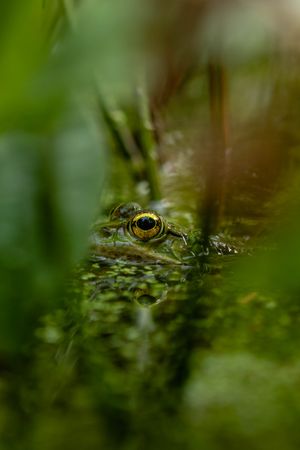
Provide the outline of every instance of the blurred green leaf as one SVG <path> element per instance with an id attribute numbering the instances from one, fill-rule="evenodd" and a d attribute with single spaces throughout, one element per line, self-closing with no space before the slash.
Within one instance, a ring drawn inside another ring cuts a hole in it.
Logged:
<path id="1" fill-rule="evenodd" d="M 69 19 L 70 32 L 55 50 L 52 68 L 54 76 L 59 77 L 61 83 L 68 85 L 75 82 L 80 83 L 87 80 L 91 83 L 99 84 L 100 89 L 105 91 L 106 95 L 112 94 L 120 100 L 132 95 L 132 90 L 134 86 L 134 72 L 138 70 L 142 60 L 143 42 L 140 41 L 140 35 L 146 15 L 145 6 L 136 0 L 127 0 L 121 3 L 114 0 L 104 0 L 100 2 L 93 0 L 86 0 L 73 9 Z"/>
<path id="2" fill-rule="evenodd" d="M 5 13 L 1 15 L 0 24 L 1 33 L 0 46 L 0 94 L 1 100 L 0 111 L 0 115 L 2 126 L 8 123 L 8 120 L 22 104 L 25 95 L 34 75 L 47 55 L 43 50 L 45 50 L 45 36 L 42 27 L 42 4 L 41 0 L 29 0 L 23 3 L 13 0 L 4 9 Z"/>
<path id="3" fill-rule="evenodd" d="M 79 111 L 68 115 L 57 124 L 56 132 L 40 136 L 21 133 L 3 137 L 0 142 L 1 173 L 0 177 L 1 189 L 0 250 L 1 258 L 1 319 L 2 347 L 10 338 L 19 340 L 23 337 L 21 325 L 16 327 L 15 322 L 23 322 L 25 327 L 32 327 L 30 320 L 31 315 L 37 316 L 51 306 L 51 302 L 57 303 L 62 281 L 70 267 L 83 256 L 87 245 L 87 237 L 90 224 L 95 214 L 104 175 L 103 149 L 97 127 L 92 117 Z"/>
<path id="4" fill-rule="evenodd" d="M 239 353 L 234 355 L 228 354 L 208 356 L 194 373 L 192 378 L 186 389 L 186 403 L 188 407 L 187 413 L 192 424 L 193 442 L 192 448 L 198 448 L 202 446 L 211 449 L 237 448 L 241 444 L 245 448 L 266 449 L 297 448 L 298 441 L 299 399 L 297 388 L 300 373 L 298 363 L 289 367 L 282 367 L 266 360 L 259 359 L 247 353 Z"/>

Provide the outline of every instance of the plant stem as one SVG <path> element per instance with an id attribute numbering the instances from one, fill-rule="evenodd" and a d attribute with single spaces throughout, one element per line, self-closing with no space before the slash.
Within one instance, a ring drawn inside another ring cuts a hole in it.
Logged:
<path id="1" fill-rule="evenodd" d="M 140 84 L 137 94 L 138 94 L 138 102 L 139 114 L 141 122 L 140 132 L 141 148 L 145 163 L 145 168 L 147 175 L 147 179 L 149 183 L 150 193 L 151 200 L 160 200 L 162 196 L 161 191 L 157 158 L 157 145 L 154 138 L 153 129 L 150 114 L 149 102 L 146 90 L 142 84 Z"/>
<path id="2" fill-rule="evenodd" d="M 207 240 L 209 236 L 215 232 L 219 224 L 224 212 L 225 191 L 226 187 L 227 160 L 227 155 L 229 137 L 228 132 L 228 100 L 227 77 L 226 70 L 222 62 L 217 60 L 209 63 L 207 68 L 209 88 L 211 126 L 211 137 L 212 147 L 208 158 L 207 167 L 206 185 L 201 214 L 202 218 L 202 228 L 204 239 Z"/>

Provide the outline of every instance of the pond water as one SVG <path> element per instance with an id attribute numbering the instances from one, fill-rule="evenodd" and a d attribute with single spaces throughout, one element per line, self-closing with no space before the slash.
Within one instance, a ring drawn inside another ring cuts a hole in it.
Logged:
<path id="1" fill-rule="evenodd" d="M 246 449 L 284 448 L 296 449 L 298 445 L 299 394 L 300 366 L 296 343 L 300 341 L 298 303 L 289 291 L 284 296 L 276 284 L 274 289 L 257 281 L 257 272 L 264 273 L 265 256 L 257 257 L 259 251 L 256 237 L 249 237 L 236 253 L 220 255 L 213 252 L 201 257 L 196 265 L 138 264 L 124 260 L 108 261 L 93 261 L 83 264 L 72 274 L 66 290 L 63 306 L 44 318 L 36 332 L 35 355 L 20 365 L 20 371 L 12 370 L 8 377 L 2 377 L 2 409 L 5 441 L 12 449 L 17 442 L 26 443 L 28 449 L 104 448 L 119 449 L 230 449 L 243 445 Z M 278 258 L 278 251 L 265 243 L 262 247 L 271 260 Z M 262 226 L 256 221 L 256 229 Z"/>
<path id="2" fill-rule="evenodd" d="M 31 382 L 37 386 L 38 403 L 34 400 L 30 415 L 33 419 L 30 431 L 26 430 L 33 444 L 39 446 L 49 432 L 48 448 L 78 447 L 83 448 L 150 449 L 181 448 L 231 449 L 241 445 L 248 449 L 283 448 L 297 448 L 298 434 L 296 420 L 299 416 L 297 386 L 300 378 L 300 364 L 295 346 L 299 338 L 298 306 L 293 299 L 282 301 L 280 292 L 257 283 L 260 259 L 256 260 L 257 240 L 252 237 L 236 254 L 219 255 L 214 253 L 206 255 L 194 266 L 183 265 L 137 264 L 122 260 L 107 263 L 94 261 L 76 270 L 66 294 L 65 309 L 46 317 L 38 333 L 37 361 L 23 394 L 27 404 Z M 266 251 L 272 259 L 279 255 L 269 246 Z M 256 230 L 262 223 L 256 222 Z"/>

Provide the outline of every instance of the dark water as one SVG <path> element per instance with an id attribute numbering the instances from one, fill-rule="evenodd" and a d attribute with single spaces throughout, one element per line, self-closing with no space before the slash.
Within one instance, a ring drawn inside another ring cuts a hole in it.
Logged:
<path id="1" fill-rule="evenodd" d="M 121 377 L 120 386 L 125 399 L 117 407 L 124 409 L 122 416 L 125 422 L 123 432 L 117 445 L 124 445 L 124 440 L 133 441 L 131 445 L 145 447 L 175 445 L 176 441 L 169 432 L 168 423 L 176 420 L 181 408 L 184 387 L 190 372 L 190 360 L 195 348 L 205 349 L 209 347 L 209 337 L 205 325 L 209 312 L 209 306 L 205 296 L 203 274 L 190 268 L 180 269 L 172 267 L 151 267 L 145 268 L 133 267 L 129 268 L 125 265 L 118 269 L 104 270 L 104 285 L 98 278 L 92 286 L 92 300 L 89 305 L 92 322 L 91 327 L 95 329 L 97 336 L 97 344 L 108 359 L 110 367 L 109 377 Z M 114 413 L 108 427 L 118 427 Z"/>

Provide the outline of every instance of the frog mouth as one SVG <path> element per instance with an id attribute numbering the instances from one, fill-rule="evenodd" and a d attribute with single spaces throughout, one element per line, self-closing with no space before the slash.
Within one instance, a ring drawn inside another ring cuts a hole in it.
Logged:
<path id="1" fill-rule="evenodd" d="M 133 243 L 117 242 L 106 244 L 92 246 L 90 259 L 93 261 L 118 261 L 123 260 L 130 264 L 154 264 L 171 265 L 184 266 L 189 265 L 187 261 L 181 259 L 171 251 L 167 254 L 157 252 L 154 248 L 145 247 L 141 245 Z"/>

